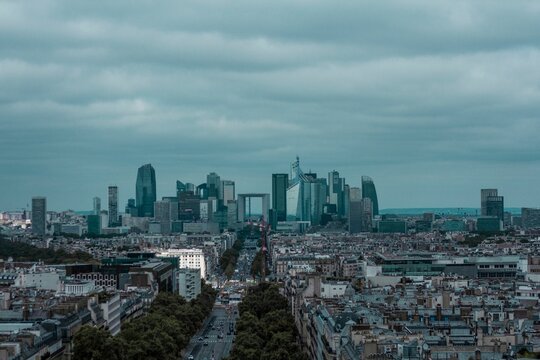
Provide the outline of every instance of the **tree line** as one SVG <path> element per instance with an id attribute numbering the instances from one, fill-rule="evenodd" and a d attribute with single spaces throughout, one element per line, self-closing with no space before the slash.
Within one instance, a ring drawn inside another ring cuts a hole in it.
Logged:
<path id="1" fill-rule="evenodd" d="M 287 299 L 280 294 L 277 284 L 262 283 L 254 287 L 250 288 L 239 306 L 240 316 L 236 325 L 237 334 L 235 345 L 228 359 L 233 360 L 308 360 L 307 355 L 301 351 L 298 341 L 298 335 L 294 320 L 289 310 Z"/>
<path id="2" fill-rule="evenodd" d="M 240 252 L 243 248 L 245 239 L 243 237 L 239 237 L 234 243 L 231 249 L 227 249 L 222 255 L 220 259 L 220 269 L 224 272 L 228 279 L 230 279 L 234 273 Z"/>
<path id="3" fill-rule="evenodd" d="M 169 360 L 181 358 L 181 351 L 188 345 L 190 340 L 202 325 L 205 319 L 211 312 L 215 301 L 216 291 L 209 285 L 203 283 L 200 296 L 189 302 L 179 295 L 163 292 L 159 293 L 153 302 L 147 315 L 122 325 L 122 329 L 119 335 L 112 337 L 108 331 L 91 326 L 85 325 L 76 334 L 74 340 L 74 359 L 95 360 L 105 359 L 112 360 Z"/>
<path id="4" fill-rule="evenodd" d="M 0 236 L 0 258 L 6 259 L 12 257 L 14 261 L 26 262 L 37 261 L 42 261 L 46 264 L 62 264 L 82 262 L 85 263 L 96 261 L 91 254 L 81 251 L 76 251 L 72 253 L 68 252 L 63 249 L 55 250 L 51 248 L 41 248 L 25 243 L 17 241 L 12 241 Z"/>

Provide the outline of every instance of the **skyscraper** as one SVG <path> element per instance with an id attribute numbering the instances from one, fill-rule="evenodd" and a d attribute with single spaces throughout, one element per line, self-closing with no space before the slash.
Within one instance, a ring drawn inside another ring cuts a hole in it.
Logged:
<path id="1" fill-rule="evenodd" d="M 99 215 L 101 211 L 101 199 L 98 197 L 94 197 L 93 200 L 93 214 L 95 215 Z"/>
<path id="2" fill-rule="evenodd" d="M 360 188 L 352 187 L 351 189 L 350 187 L 349 206 L 348 220 L 349 226 L 349 233 L 353 234 L 358 233 L 362 231 L 362 196 Z"/>
<path id="3" fill-rule="evenodd" d="M 336 206 L 338 216 L 344 216 L 346 211 L 345 202 L 345 179 L 339 177 L 339 172 L 335 171 L 328 172 L 328 202 Z"/>
<path id="4" fill-rule="evenodd" d="M 207 183 L 206 181 L 208 193 L 207 196 L 209 197 L 213 197 L 217 199 L 222 199 L 221 190 L 221 180 L 219 175 L 214 172 L 213 172 L 207 175 Z"/>
<path id="5" fill-rule="evenodd" d="M 113 227 L 117 225 L 118 223 L 118 187 L 116 186 L 109 186 L 108 189 L 108 223 L 109 227 Z"/>
<path id="6" fill-rule="evenodd" d="M 502 196 L 488 196 L 485 203 L 486 209 L 486 216 L 496 216 L 500 221 L 504 221 L 504 197 Z"/>
<path id="7" fill-rule="evenodd" d="M 488 197 L 493 197 L 498 196 L 498 190 L 496 189 L 481 189 L 481 216 L 487 216 L 487 203 Z"/>
<path id="8" fill-rule="evenodd" d="M 151 164 L 145 164 L 138 169 L 136 184 L 136 205 L 138 209 L 138 215 L 142 217 L 154 217 L 154 203 L 156 200 L 156 182 L 155 171 Z"/>
<path id="9" fill-rule="evenodd" d="M 272 208 L 276 216 L 277 221 L 286 221 L 287 213 L 287 196 L 288 178 L 288 174 L 272 174 Z"/>
<path id="10" fill-rule="evenodd" d="M 226 206 L 227 206 L 228 201 L 231 201 L 236 199 L 235 188 L 235 182 L 230 180 L 225 180 L 221 181 L 221 194 L 220 203 Z"/>
<path id="11" fill-rule="evenodd" d="M 362 197 L 364 198 L 368 198 L 371 200 L 372 204 L 372 208 L 373 210 L 372 215 L 375 216 L 379 215 L 379 207 L 376 190 L 373 180 L 368 176 L 362 176 Z"/>
<path id="12" fill-rule="evenodd" d="M 46 197 L 32 197 L 32 216 L 31 220 L 32 222 L 32 233 L 37 235 L 44 236 L 46 232 Z"/>
<path id="13" fill-rule="evenodd" d="M 155 220 L 160 223 L 161 227 L 161 234 L 170 234 L 172 229 L 172 221 L 175 221 L 178 217 L 178 203 L 172 201 L 166 200 L 156 201 L 154 205 L 155 209 Z"/>
<path id="14" fill-rule="evenodd" d="M 361 203 L 361 231 L 364 232 L 371 232 L 373 228 L 373 204 L 370 198 L 362 198 Z"/>

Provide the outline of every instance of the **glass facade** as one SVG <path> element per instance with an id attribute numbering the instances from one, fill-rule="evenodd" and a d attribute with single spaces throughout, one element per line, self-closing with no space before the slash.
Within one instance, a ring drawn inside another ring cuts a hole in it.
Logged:
<path id="1" fill-rule="evenodd" d="M 288 174 L 272 174 L 272 208 L 274 211 L 277 221 L 286 221 L 287 215 L 287 196 L 288 178 Z"/>
<path id="2" fill-rule="evenodd" d="M 138 170 L 136 185 L 136 205 L 138 209 L 138 215 L 142 217 L 154 217 L 154 204 L 156 200 L 156 182 L 155 171 L 151 164 L 147 164 L 140 167 Z"/>

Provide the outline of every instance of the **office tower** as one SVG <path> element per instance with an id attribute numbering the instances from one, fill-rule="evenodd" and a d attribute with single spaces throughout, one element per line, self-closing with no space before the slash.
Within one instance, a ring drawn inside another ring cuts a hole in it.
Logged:
<path id="1" fill-rule="evenodd" d="M 322 178 L 318 179 L 315 178 L 309 183 L 309 187 L 305 186 L 305 190 L 309 189 L 309 195 L 306 190 L 304 193 L 304 200 L 308 204 L 309 208 L 309 217 L 312 225 L 319 225 L 321 222 L 321 218 L 323 214 L 323 210 L 327 199 L 327 186 L 326 179 Z"/>
<path id="2" fill-rule="evenodd" d="M 237 205 L 237 201 L 235 200 L 229 200 L 227 203 L 227 224 L 229 228 L 233 227 L 238 221 Z"/>
<path id="3" fill-rule="evenodd" d="M 373 180 L 368 176 L 362 176 L 362 197 L 364 198 L 368 198 L 371 200 L 372 204 L 373 212 L 373 216 L 375 216 L 379 215 L 379 207 L 376 190 Z"/>
<path id="4" fill-rule="evenodd" d="M 196 188 L 196 195 L 198 195 L 200 199 L 208 199 L 208 188 L 206 183 L 205 183 L 198 185 Z"/>
<path id="5" fill-rule="evenodd" d="M 350 186 L 347 184 L 344 185 L 343 198 L 343 216 L 346 218 L 348 218 L 349 213 L 350 197 Z"/>
<path id="6" fill-rule="evenodd" d="M 369 198 L 362 198 L 361 203 L 361 231 L 364 232 L 371 232 L 373 228 L 373 204 L 371 199 Z"/>
<path id="7" fill-rule="evenodd" d="M 159 223 L 161 228 L 160 233 L 163 234 L 170 234 L 172 229 L 172 221 L 175 221 L 178 217 L 178 204 L 175 202 L 167 200 L 162 200 L 154 202 L 154 207 L 155 221 Z"/>
<path id="8" fill-rule="evenodd" d="M 125 213 L 130 215 L 133 217 L 138 217 L 139 211 L 138 213 L 138 209 L 136 206 L 136 200 L 132 198 L 129 199 L 125 209 Z"/>
<path id="9" fill-rule="evenodd" d="M 324 206 L 326 202 L 327 186 L 325 179 L 318 179 L 316 174 L 312 173 L 305 174 L 301 169 L 298 156 L 295 161 L 291 164 L 291 174 L 293 178 L 289 179 L 286 195 L 286 217 L 287 221 L 310 221 L 312 225 L 318 225 L 320 222 Z"/>
<path id="10" fill-rule="evenodd" d="M 487 216 L 487 201 L 488 197 L 493 197 L 498 196 L 498 190 L 496 189 L 481 189 L 481 216 Z"/>
<path id="11" fill-rule="evenodd" d="M 341 217 L 345 215 L 345 179 L 339 177 L 339 172 L 335 171 L 328 172 L 328 203 L 335 205 L 337 210 L 337 214 Z"/>
<path id="12" fill-rule="evenodd" d="M 200 203 L 200 219 L 203 221 L 211 222 L 213 219 L 213 210 L 214 208 L 212 199 L 209 199 L 205 200 L 201 200 Z"/>
<path id="13" fill-rule="evenodd" d="M 156 200 L 156 182 L 155 171 L 151 164 L 145 164 L 138 169 L 136 184 L 136 205 L 138 209 L 138 216 L 145 217 L 154 217 L 154 203 Z"/>
<path id="14" fill-rule="evenodd" d="M 96 236 L 101 234 L 101 216 L 99 215 L 88 215 L 87 218 L 87 231 L 89 235 L 91 235 Z"/>
<path id="15" fill-rule="evenodd" d="M 349 233 L 353 234 L 358 233 L 362 231 L 362 197 L 360 188 L 354 187 L 350 188 L 349 205 L 348 224 L 349 222 Z"/>
<path id="16" fill-rule="evenodd" d="M 178 180 L 177 179 L 176 184 L 177 193 L 179 192 L 183 192 L 187 190 L 186 188 L 186 184 L 185 184 L 182 182 Z"/>
<path id="17" fill-rule="evenodd" d="M 46 232 L 46 214 L 47 210 L 46 205 L 46 197 L 32 197 L 32 215 L 31 219 L 32 223 L 32 233 L 37 235 L 44 236 Z"/>
<path id="18" fill-rule="evenodd" d="M 534 228 L 539 229 L 540 227 L 540 209 L 532 208 L 522 208 L 521 217 L 521 226 L 525 229 L 530 229 Z"/>
<path id="19" fill-rule="evenodd" d="M 213 197 L 217 199 L 221 199 L 221 180 L 219 175 L 213 172 L 207 175 L 207 181 L 206 183 L 208 192 L 207 195 L 209 197 Z"/>
<path id="20" fill-rule="evenodd" d="M 236 198 L 235 189 L 235 182 L 230 180 L 225 180 L 221 181 L 221 194 L 220 203 L 226 206 L 227 202 L 233 200 L 237 199 Z"/>
<path id="21" fill-rule="evenodd" d="M 108 223 L 109 227 L 115 227 L 118 223 L 118 187 L 116 186 L 109 186 L 108 189 Z"/>
<path id="22" fill-rule="evenodd" d="M 95 215 L 99 215 L 101 211 L 101 199 L 98 197 L 94 197 L 93 200 L 93 214 Z"/>
<path id="23" fill-rule="evenodd" d="M 500 221 L 504 221 L 504 197 L 502 196 L 488 196 L 485 203 L 486 211 L 486 216 L 493 216 L 497 217 Z"/>
<path id="24" fill-rule="evenodd" d="M 277 221 L 286 221 L 287 211 L 287 198 L 288 178 L 288 174 L 272 174 L 272 208 L 274 211 Z"/>
<path id="25" fill-rule="evenodd" d="M 200 215 L 200 200 L 199 196 L 190 191 L 187 191 L 178 193 L 179 211 L 179 220 L 188 221 L 194 221 L 199 219 Z"/>

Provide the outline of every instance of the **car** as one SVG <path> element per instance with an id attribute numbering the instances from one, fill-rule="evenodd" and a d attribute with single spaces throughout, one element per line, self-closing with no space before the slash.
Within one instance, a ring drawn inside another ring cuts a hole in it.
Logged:
<path id="1" fill-rule="evenodd" d="M 203 341 L 203 337 L 199 337 L 198 340 L 199 341 Z"/>
<path id="2" fill-rule="evenodd" d="M 204 346 L 208 346 L 208 342 L 206 340 L 203 344 Z"/>
<path id="3" fill-rule="evenodd" d="M 194 360 L 194 356 L 192 354 L 188 356 L 188 360 Z"/>

